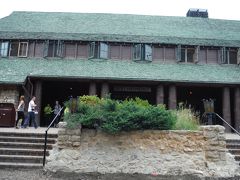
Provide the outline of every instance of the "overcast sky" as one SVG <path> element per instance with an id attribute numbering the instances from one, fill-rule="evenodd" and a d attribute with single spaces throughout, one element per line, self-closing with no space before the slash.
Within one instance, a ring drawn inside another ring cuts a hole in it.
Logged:
<path id="1" fill-rule="evenodd" d="M 189 8 L 198 8 L 207 9 L 209 13 L 209 18 L 221 19 L 225 19 L 240 20 L 240 0 L 1 0 L 0 11 L 0 18 L 9 15 L 13 11 L 37 11 L 60 12 L 78 12 L 101 13 L 110 13 L 133 14 L 155 15 L 172 16 L 185 16 Z"/>

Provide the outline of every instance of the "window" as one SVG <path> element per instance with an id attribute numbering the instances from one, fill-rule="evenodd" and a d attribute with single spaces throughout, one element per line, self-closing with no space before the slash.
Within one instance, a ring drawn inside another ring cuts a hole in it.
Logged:
<path id="1" fill-rule="evenodd" d="M 180 62 L 189 62 L 193 63 L 194 62 L 194 58 L 195 50 L 194 48 L 181 48 L 181 58 Z"/>
<path id="2" fill-rule="evenodd" d="M 108 44 L 102 42 L 98 43 L 94 42 L 91 42 L 89 45 L 89 58 L 95 58 L 108 59 L 108 53 L 109 51 Z"/>
<path id="3" fill-rule="evenodd" d="M 106 43 L 102 43 L 101 41 L 100 46 L 100 58 L 107 59 L 108 57 L 108 45 Z"/>
<path id="4" fill-rule="evenodd" d="M 16 42 L 11 42 L 10 47 L 10 56 L 18 56 L 18 52 L 19 42 L 18 41 Z"/>
<path id="5" fill-rule="evenodd" d="M 96 49 L 95 51 L 96 47 L 96 43 L 95 42 L 91 42 L 89 45 L 89 58 L 94 58 L 95 56 L 95 55 Z"/>
<path id="6" fill-rule="evenodd" d="M 237 64 L 237 50 L 233 49 L 228 48 L 230 49 L 223 48 L 222 51 L 224 57 L 225 58 L 220 60 L 222 60 L 221 63 L 226 64 Z"/>
<path id="7" fill-rule="evenodd" d="M 18 57 L 27 57 L 28 51 L 28 42 L 19 42 L 18 53 Z"/>
<path id="8" fill-rule="evenodd" d="M 60 40 L 57 41 L 53 40 L 54 41 L 50 40 L 52 41 L 46 40 L 48 41 L 45 41 L 43 53 L 44 55 L 42 56 L 47 57 L 63 57 L 64 53 L 64 42 Z"/>
<path id="9" fill-rule="evenodd" d="M 149 45 L 145 45 L 145 60 L 152 61 L 152 47 Z"/>
<path id="10" fill-rule="evenodd" d="M 9 42 L 1 42 L 0 45 L 0 56 L 3 57 L 7 57 L 8 55 L 9 46 Z"/>
<path id="11" fill-rule="evenodd" d="M 142 44 L 136 44 L 138 45 L 134 45 L 133 54 L 133 59 L 136 60 L 141 60 L 141 56 L 142 52 L 141 54 L 142 46 Z"/>
<path id="12" fill-rule="evenodd" d="M 152 47 L 150 45 L 144 44 L 136 44 L 135 46 L 134 44 L 133 55 L 133 59 L 136 60 L 143 60 L 152 61 Z"/>

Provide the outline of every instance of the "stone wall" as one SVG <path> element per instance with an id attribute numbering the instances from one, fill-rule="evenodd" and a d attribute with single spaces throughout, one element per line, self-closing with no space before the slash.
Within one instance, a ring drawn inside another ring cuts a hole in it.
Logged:
<path id="1" fill-rule="evenodd" d="M 18 87 L 12 87 L 8 86 L 4 87 L 5 86 L 0 86 L 0 103 L 13 103 L 15 106 L 16 107 L 18 103 L 19 93 L 18 89 L 16 88 Z"/>
<path id="2" fill-rule="evenodd" d="M 233 176 L 239 173 L 239 167 L 232 156 L 227 152 L 224 134 L 224 127 L 220 126 L 203 126 L 200 131 L 159 131 L 155 130 L 124 132 L 117 135 L 110 135 L 100 131 L 92 130 L 78 129 L 73 131 L 65 129 L 59 130 L 58 146 L 51 152 L 46 165 L 46 169 L 53 171 L 59 171 L 83 173 L 90 173 L 94 172 L 103 174 L 108 173 L 121 173 L 132 174 L 137 173 L 142 174 L 165 175 L 181 175 L 190 174 L 198 176 Z"/>

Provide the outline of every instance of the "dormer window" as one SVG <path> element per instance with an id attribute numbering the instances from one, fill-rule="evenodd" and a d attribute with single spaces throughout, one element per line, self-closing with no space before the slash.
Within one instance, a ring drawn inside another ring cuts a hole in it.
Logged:
<path id="1" fill-rule="evenodd" d="M 134 44 L 133 53 L 133 60 L 137 61 L 144 60 L 148 61 L 152 61 L 152 47 L 150 45 L 146 44 L 136 44 L 135 46 Z"/>
<path id="2" fill-rule="evenodd" d="M 18 51 L 18 57 L 27 57 L 28 53 L 28 42 L 19 42 Z"/>
<path id="3" fill-rule="evenodd" d="M 237 63 L 238 59 L 238 50 L 234 48 L 230 48 L 222 47 L 220 50 L 220 63 L 225 64 L 237 64 L 238 62 Z"/>
<path id="4" fill-rule="evenodd" d="M 197 63 L 199 60 L 199 56 L 200 46 L 187 46 L 177 45 L 176 50 L 176 58 L 177 62 L 195 63 Z"/>
<path id="5" fill-rule="evenodd" d="M 8 56 L 9 48 L 9 42 L 7 41 L 5 42 L 1 42 L 0 45 L 0 56 L 3 57 L 7 57 Z"/>
<path id="6" fill-rule="evenodd" d="M 53 40 L 47 40 L 44 45 L 44 52 L 43 50 L 44 57 L 63 57 L 64 53 L 64 42 L 60 40 L 55 40 L 57 41 Z"/>
<path id="7" fill-rule="evenodd" d="M 91 42 L 89 45 L 89 59 L 94 58 L 99 59 L 97 58 L 104 59 L 108 59 L 109 49 L 108 44 L 101 42 L 100 43 L 96 42 Z"/>

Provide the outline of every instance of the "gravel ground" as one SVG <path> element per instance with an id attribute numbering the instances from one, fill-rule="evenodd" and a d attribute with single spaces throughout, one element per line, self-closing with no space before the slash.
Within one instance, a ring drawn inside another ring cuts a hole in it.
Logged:
<path id="1" fill-rule="evenodd" d="M 59 172 L 57 173 L 47 172 L 41 169 L 39 170 L 16 169 L 15 170 L 11 169 L 10 169 L 1 169 L 0 172 L 0 180 L 240 180 L 240 177 L 230 178 L 201 178 L 194 176 L 190 175 L 182 176 L 156 176 L 150 175 L 132 174 L 134 175 L 126 174 L 109 174 L 101 175 L 96 173 L 90 174 L 85 174 L 67 173 Z"/>

